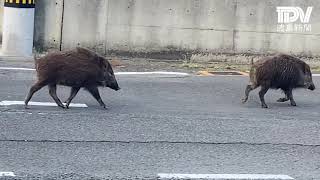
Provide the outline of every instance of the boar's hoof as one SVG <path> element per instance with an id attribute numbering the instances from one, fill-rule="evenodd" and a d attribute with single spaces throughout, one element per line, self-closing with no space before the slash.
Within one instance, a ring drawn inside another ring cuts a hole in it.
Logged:
<path id="1" fill-rule="evenodd" d="M 101 104 L 100 107 L 102 107 L 104 109 L 108 109 L 108 108 L 105 104 Z"/>
<path id="2" fill-rule="evenodd" d="M 291 102 L 291 106 L 297 106 L 295 102 Z"/>
<path id="3" fill-rule="evenodd" d="M 288 98 L 280 98 L 276 101 L 279 102 L 285 102 L 289 100 Z"/>
<path id="4" fill-rule="evenodd" d="M 26 109 L 30 109 L 28 105 L 25 105 L 24 108 Z"/>
<path id="5" fill-rule="evenodd" d="M 64 109 L 68 108 L 64 105 L 57 105 L 60 107 Z"/>
<path id="6" fill-rule="evenodd" d="M 248 97 L 244 97 L 246 98 L 242 98 L 242 103 L 246 103 L 248 99 Z"/>
<path id="7" fill-rule="evenodd" d="M 265 104 L 262 104 L 262 108 L 267 108 L 269 107 Z"/>

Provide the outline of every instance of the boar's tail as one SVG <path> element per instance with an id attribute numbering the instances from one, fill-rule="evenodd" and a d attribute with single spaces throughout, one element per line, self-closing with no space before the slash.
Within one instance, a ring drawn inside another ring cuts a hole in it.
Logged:
<path id="1" fill-rule="evenodd" d="M 38 54 L 34 53 L 34 58 L 35 68 L 37 72 L 38 70 L 38 64 L 39 58 L 38 60 L 37 55 Z"/>
<path id="2" fill-rule="evenodd" d="M 254 58 L 252 56 L 251 61 L 251 67 L 253 64 L 253 60 Z"/>

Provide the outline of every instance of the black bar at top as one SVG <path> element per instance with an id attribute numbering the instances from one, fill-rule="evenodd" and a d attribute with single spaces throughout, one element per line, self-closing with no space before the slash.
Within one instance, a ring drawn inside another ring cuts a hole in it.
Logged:
<path id="1" fill-rule="evenodd" d="M 4 3 L 4 7 L 8 7 L 21 8 L 35 8 L 35 4 L 34 3 L 30 4 L 28 4 L 28 1 L 26 4 L 22 4 L 21 0 L 20 3 L 16 3 L 15 0 L 14 1 L 13 3 L 7 2 Z"/>

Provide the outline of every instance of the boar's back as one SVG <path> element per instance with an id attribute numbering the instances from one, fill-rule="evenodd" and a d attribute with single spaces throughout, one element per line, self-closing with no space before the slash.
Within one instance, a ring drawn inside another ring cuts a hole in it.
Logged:
<path id="1" fill-rule="evenodd" d="M 78 49 L 68 51 L 51 53 L 41 58 L 36 60 L 36 68 L 39 80 L 47 81 L 53 83 L 70 86 L 75 86 L 98 85 L 103 79 L 103 68 L 101 68 L 101 61 L 96 54 L 89 51 L 85 51 L 82 49 L 76 48 Z"/>
<path id="2" fill-rule="evenodd" d="M 292 56 L 284 54 L 279 54 L 272 57 L 268 57 L 254 63 L 253 67 L 255 76 L 255 81 L 260 85 L 267 82 L 270 86 L 270 88 L 276 88 L 274 89 L 283 88 L 281 89 L 293 88 L 301 86 L 301 81 L 303 81 L 305 70 L 307 64 L 301 60 Z"/>

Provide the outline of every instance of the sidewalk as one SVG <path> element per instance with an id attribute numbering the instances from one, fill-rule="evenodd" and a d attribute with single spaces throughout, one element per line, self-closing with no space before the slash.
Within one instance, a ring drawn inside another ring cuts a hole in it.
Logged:
<path id="1" fill-rule="evenodd" d="M 11 67 L 28 68 L 34 68 L 34 62 L 33 57 L 25 57 L 7 56 L 0 56 L 0 67 Z"/>
<path id="2" fill-rule="evenodd" d="M 164 71 L 193 73 L 197 73 L 200 71 L 241 71 L 246 70 L 250 67 L 247 65 L 237 65 L 229 63 L 222 62 L 206 63 L 189 63 L 182 60 L 162 60 L 139 58 L 130 58 L 110 57 L 106 57 L 114 67 L 114 71 L 121 72 L 139 72 L 160 71 Z M 25 58 L 23 57 L 18 57 L 0 56 L 0 67 L 9 67 L 30 68 L 34 68 L 34 61 L 32 57 Z"/>
<path id="3" fill-rule="evenodd" d="M 106 57 L 114 67 L 114 71 L 119 72 L 140 72 L 161 71 L 182 72 L 194 74 L 198 74 L 200 72 L 218 72 L 222 71 L 241 72 L 248 72 L 250 68 L 250 65 L 245 63 L 215 61 L 199 62 L 192 62 L 184 60 L 172 60 L 158 59 L 136 58 L 114 57 Z M 30 68 L 34 68 L 34 62 L 33 57 L 24 57 L 4 56 L 0 56 L 0 67 L 7 67 Z M 311 66 L 313 73 L 320 73 L 320 62 L 311 64 Z"/>

